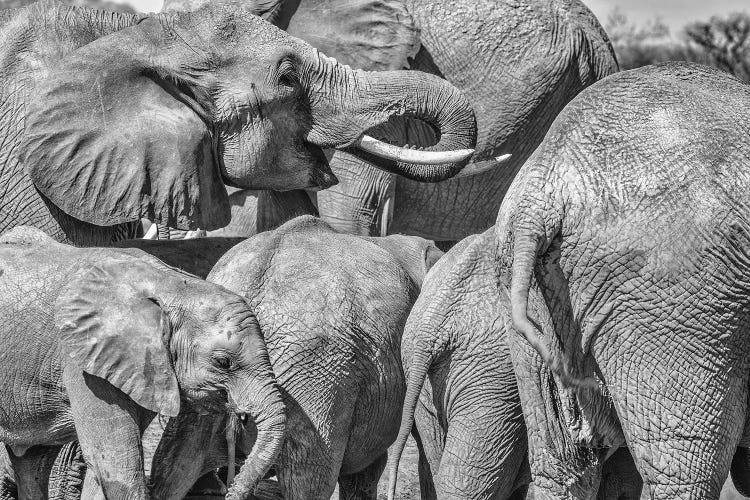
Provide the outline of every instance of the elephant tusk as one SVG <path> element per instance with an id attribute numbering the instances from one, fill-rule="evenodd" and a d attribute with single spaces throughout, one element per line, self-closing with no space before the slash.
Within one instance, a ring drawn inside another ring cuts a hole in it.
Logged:
<path id="1" fill-rule="evenodd" d="M 385 200 L 382 208 L 380 230 L 380 236 L 383 237 L 388 236 L 388 230 L 390 222 L 393 216 L 393 196 L 388 196 Z"/>
<path id="2" fill-rule="evenodd" d="M 363 135 L 352 144 L 355 147 L 379 157 L 396 161 L 414 164 L 431 165 L 437 164 L 456 163 L 463 161 L 469 157 L 474 153 L 474 149 L 465 149 L 449 151 L 429 151 L 412 149 L 391 145 L 367 135 Z"/>
<path id="3" fill-rule="evenodd" d="M 457 174 L 453 178 L 467 177 L 476 175 L 493 170 L 495 168 L 500 164 L 508 160 L 513 155 L 509 154 L 505 154 L 496 157 L 493 159 L 469 164 Z"/>
<path id="4" fill-rule="evenodd" d="M 228 455 L 227 464 L 228 468 L 227 473 L 227 487 L 231 486 L 232 482 L 234 481 L 235 475 L 236 449 L 236 433 L 235 435 L 237 415 L 230 415 L 226 430 L 226 438 L 228 450 Z"/>
<path id="5" fill-rule="evenodd" d="M 154 240 L 158 239 L 158 226 L 156 223 L 152 223 L 151 225 L 145 234 L 144 233 L 143 239 Z"/>
<path id="6" fill-rule="evenodd" d="M 190 239 L 205 238 L 207 235 L 206 231 L 201 229 L 196 230 L 192 231 L 187 231 L 183 239 Z"/>

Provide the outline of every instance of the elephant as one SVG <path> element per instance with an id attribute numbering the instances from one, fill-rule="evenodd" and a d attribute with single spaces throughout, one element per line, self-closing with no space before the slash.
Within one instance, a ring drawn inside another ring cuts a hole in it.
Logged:
<path id="1" fill-rule="evenodd" d="M 326 223 L 311 216 L 303 216 L 286 223 L 276 230 L 261 233 L 235 246 L 220 258 L 207 279 L 246 297 L 258 317 L 287 411 L 287 436 L 275 470 L 285 499 L 330 499 L 338 481 L 341 498 L 375 499 L 378 480 L 386 463 L 386 450 L 396 436 L 403 397 L 404 383 L 399 352 L 401 332 L 426 270 L 443 254 L 431 242 L 419 238 L 394 235 L 386 238 L 364 238 L 337 232 Z M 183 465 L 176 461 L 172 470 L 180 471 Z M 190 461 L 189 456 L 180 453 L 181 460 Z"/>
<path id="2" fill-rule="evenodd" d="M 472 234 L 480 233 L 493 225 L 502 200 L 514 176 L 541 141 L 554 118 L 572 98 L 589 85 L 619 70 L 611 44 L 595 16 L 578 0 L 474 0 L 467 2 L 444 0 L 268 0 L 252 2 L 235 0 L 236 4 L 254 4 L 257 13 L 343 63 L 366 70 L 394 70 L 406 68 L 443 77 L 465 93 L 477 114 L 478 140 L 469 168 L 475 175 L 429 185 L 400 178 L 374 168 L 369 162 L 340 151 L 334 152 L 330 165 L 340 183 L 314 194 L 321 217 L 337 229 L 359 235 L 411 234 L 442 242 L 454 242 Z M 393 119 L 372 134 L 392 143 L 428 146 L 438 137 L 430 128 L 408 119 Z M 165 0 L 164 10 L 171 11 L 194 8 L 200 1 Z M 509 160 L 498 162 L 505 154 L 512 154 Z"/>
<path id="3" fill-rule="evenodd" d="M 414 426 L 420 449 L 419 473 L 422 498 L 459 499 L 523 499 L 531 478 L 527 457 L 527 435 L 507 336 L 513 333 L 506 330 L 503 318 L 508 305 L 497 292 L 495 269 L 496 246 L 494 228 L 482 234 L 467 237 L 445 254 L 429 272 L 405 325 L 401 351 L 407 385 L 400 430 L 389 459 L 389 498 L 394 498 L 399 461 L 407 439 Z M 601 500 L 640 499 L 641 483 L 626 447 L 607 460 L 597 498 Z"/>
<path id="4" fill-rule="evenodd" d="M 146 485 L 140 435 L 156 414 L 172 417 L 173 431 L 158 445 L 174 450 L 173 440 L 190 433 L 193 415 L 205 419 L 230 415 L 235 435 L 251 427 L 257 438 L 226 498 L 245 499 L 275 461 L 285 436 L 285 411 L 258 322 L 246 300 L 226 289 L 174 269 L 138 249 L 78 248 L 57 242 L 39 229 L 21 226 L 0 236 L 0 310 L 4 383 L 0 385 L 0 438 L 8 453 L 21 499 L 47 498 L 48 482 L 58 450 L 65 445 L 60 471 L 70 471 L 78 441 L 88 468 L 81 486 L 81 498 L 166 498 L 172 493 L 157 482 Z M 75 486 L 71 477 L 54 479 L 66 492 Z M 169 463 L 156 461 L 151 476 L 159 477 Z M 191 469 L 181 471 L 189 479 Z"/>
<path id="5" fill-rule="evenodd" d="M 250 9 L 211 3 L 192 14 L 137 15 L 102 11 L 44 0 L 25 8 L 0 11 L 4 75 L 0 89 L 0 138 L 0 183 L 8 188 L 0 192 L 0 232 L 24 223 L 42 229 L 59 241 L 81 246 L 103 245 L 135 235 L 141 218 L 179 229 L 217 229 L 229 223 L 230 207 L 225 185 L 248 189 L 284 190 L 327 187 L 336 182 L 322 148 L 343 148 L 355 155 L 378 158 L 379 168 L 432 183 L 454 175 L 464 167 L 476 141 L 476 120 L 469 102 L 455 87 L 432 75 L 403 72 L 356 72 L 254 15 Z M 375 140 L 366 132 L 401 114 L 414 115 L 442 131 L 440 143 L 423 151 L 395 148 Z"/>
<path id="6" fill-rule="evenodd" d="M 746 430 L 750 344 L 747 316 L 750 306 L 750 226 L 746 216 L 750 200 L 750 88 L 728 74 L 695 63 L 665 63 L 612 75 L 579 94 L 556 119 L 544 140 L 516 177 L 500 209 L 495 229 L 495 274 L 499 294 L 507 304 L 503 322 L 516 333 L 508 336 L 529 442 L 529 457 L 535 498 L 590 498 L 601 476 L 601 462 L 611 450 L 627 444 L 643 483 L 642 498 L 717 499 L 730 470 L 735 484 L 742 490 L 750 473 L 746 459 L 750 439 Z"/>

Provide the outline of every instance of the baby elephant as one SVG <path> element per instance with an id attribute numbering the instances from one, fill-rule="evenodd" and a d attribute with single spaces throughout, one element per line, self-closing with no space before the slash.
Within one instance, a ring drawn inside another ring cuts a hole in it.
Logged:
<path id="1" fill-rule="evenodd" d="M 259 437 L 226 498 L 244 498 L 269 469 L 281 447 L 285 426 L 284 409 L 257 320 L 243 298 L 224 289 L 168 267 L 142 251 L 95 248 L 80 249 L 58 243 L 34 228 L 16 228 L 0 238 L 0 357 L 2 364 L 0 391 L 0 439 L 6 446 L 21 498 L 47 498 L 45 473 L 30 474 L 45 449 L 53 452 L 72 440 L 79 440 L 88 468 L 83 486 L 82 498 L 173 498 L 173 491 L 162 491 L 157 483 L 149 493 L 143 468 L 141 434 L 157 412 L 187 422 L 181 415 L 238 415 L 233 421 L 246 422 Z M 191 432 L 188 428 L 165 435 L 165 444 Z M 199 466 L 182 470 L 183 475 L 199 477 Z M 155 475 L 169 462 L 154 463 Z"/>
<path id="2" fill-rule="evenodd" d="M 498 292 L 495 276 L 495 241 L 494 228 L 482 234 L 468 237 L 457 244 L 432 268 L 424 280 L 421 292 L 407 320 L 402 341 L 402 356 L 407 382 L 402 424 L 389 465 L 391 499 L 394 492 L 399 459 L 413 424 L 420 439 L 420 483 L 423 498 L 504 500 L 524 498 L 531 478 L 527 457 L 527 434 L 507 336 L 504 317 L 508 304 Z M 597 498 L 601 500 L 634 500 L 640 497 L 642 483 L 627 448 L 620 448 L 605 462 Z"/>
<path id="3" fill-rule="evenodd" d="M 208 279 L 247 297 L 259 319 L 287 409 L 288 434 L 278 461 L 277 472 L 284 499 L 330 500 L 338 480 L 341 498 L 375 499 L 378 480 L 386 463 L 386 453 L 398 430 L 404 392 L 404 382 L 399 351 L 402 329 L 426 271 L 442 254 L 431 242 L 415 237 L 364 238 L 338 233 L 325 223 L 310 216 L 303 216 L 289 222 L 274 231 L 259 234 L 234 247 L 217 262 Z"/>

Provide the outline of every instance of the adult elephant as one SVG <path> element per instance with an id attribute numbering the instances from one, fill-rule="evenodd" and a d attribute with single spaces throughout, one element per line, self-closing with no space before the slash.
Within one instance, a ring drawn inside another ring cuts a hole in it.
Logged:
<path id="1" fill-rule="evenodd" d="M 145 16 L 108 12 L 44 1 L 0 14 L 0 30 L 3 77 L 0 86 L 0 185 L 0 231 L 24 223 L 40 228 L 59 240 L 82 245 L 103 244 L 128 235 L 142 217 L 179 229 L 215 229 L 229 223 L 230 209 L 224 183 L 248 189 L 326 188 L 336 182 L 321 148 L 343 148 L 368 158 L 378 154 L 380 168 L 423 180 L 437 181 L 458 173 L 475 141 L 476 123 L 470 105 L 457 89 L 433 76 L 401 72 L 357 73 L 253 15 L 248 9 L 207 4 L 199 13 Z M 399 114 L 415 115 L 441 129 L 441 142 L 430 151 L 389 150 L 364 133 Z"/>
<path id="2" fill-rule="evenodd" d="M 496 227 L 496 276 L 509 305 L 505 323 L 520 334 L 508 336 L 528 435 L 535 498 L 589 498 L 607 449 L 627 443 L 644 484 L 642 498 L 717 499 L 730 470 L 737 486 L 746 489 L 748 476 L 746 419 L 750 368 L 750 140 L 750 88 L 730 75 L 705 66 L 683 63 L 667 63 L 616 74 L 583 91 L 558 117 L 543 142 L 520 172 L 501 207 Z"/>
<path id="3" fill-rule="evenodd" d="M 404 384 L 399 351 L 401 333 L 425 273 L 442 254 L 431 242 L 415 237 L 362 238 L 337 232 L 322 220 L 307 216 L 295 219 L 275 230 L 257 235 L 229 250 L 215 265 L 207 279 L 247 297 L 258 316 L 287 409 L 288 434 L 276 469 L 284 499 L 330 499 L 338 480 L 342 498 L 375 499 L 378 480 L 386 463 L 386 452 L 397 433 L 403 398 Z M 172 463 L 175 481 L 183 481 L 179 460 L 163 460 Z M 190 460 L 186 454 L 180 454 L 180 460 Z"/>
<path id="4" fill-rule="evenodd" d="M 497 251 L 494 228 L 482 234 L 471 236 L 461 241 L 442 257 L 426 276 L 419 296 L 408 318 L 402 339 L 401 352 L 407 385 L 400 431 L 389 457 L 389 499 L 394 497 L 399 459 L 411 431 L 416 430 L 420 446 L 419 476 L 423 499 L 523 499 L 530 479 L 527 457 L 527 437 L 519 392 L 517 387 L 508 336 L 515 334 L 507 330 L 503 319 L 508 307 L 506 298 L 497 293 L 495 266 Z M 640 499 L 641 483 L 627 449 L 622 448 L 606 461 L 596 499 L 605 500 Z"/>
<path id="5" fill-rule="evenodd" d="M 476 0 L 469 2 L 444 0 L 277 0 L 255 2 L 258 13 L 330 56 L 353 67 L 371 70 L 413 69 L 443 77 L 464 92 L 476 111 L 479 136 L 471 167 L 480 174 L 430 185 L 401 178 L 373 168 L 373 164 L 340 151 L 334 154 L 330 164 L 340 183 L 317 194 L 317 207 L 322 218 L 338 229 L 355 234 L 412 234 L 439 241 L 458 240 L 493 226 L 502 199 L 517 171 L 541 141 L 554 118 L 573 97 L 590 84 L 618 70 L 612 47 L 596 18 L 579 0 Z M 438 136 L 432 129 L 412 120 L 394 119 L 373 134 L 396 143 L 423 146 L 433 144 Z M 186 8 L 182 0 L 166 0 L 165 9 Z M 509 161 L 497 166 L 496 156 L 513 154 Z"/>

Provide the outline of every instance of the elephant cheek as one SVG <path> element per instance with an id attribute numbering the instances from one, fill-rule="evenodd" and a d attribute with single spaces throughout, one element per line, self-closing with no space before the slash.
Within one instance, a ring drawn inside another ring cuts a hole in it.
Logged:
<path id="1" fill-rule="evenodd" d="M 262 189 L 255 185 L 260 181 L 259 175 L 262 171 L 260 164 L 263 160 L 261 153 L 270 147 L 268 137 L 264 141 L 261 135 L 250 129 L 249 123 L 242 128 L 225 132 L 220 135 L 217 151 L 220 158 L 221 174 L 226 184 L 247 189 Z"/>

